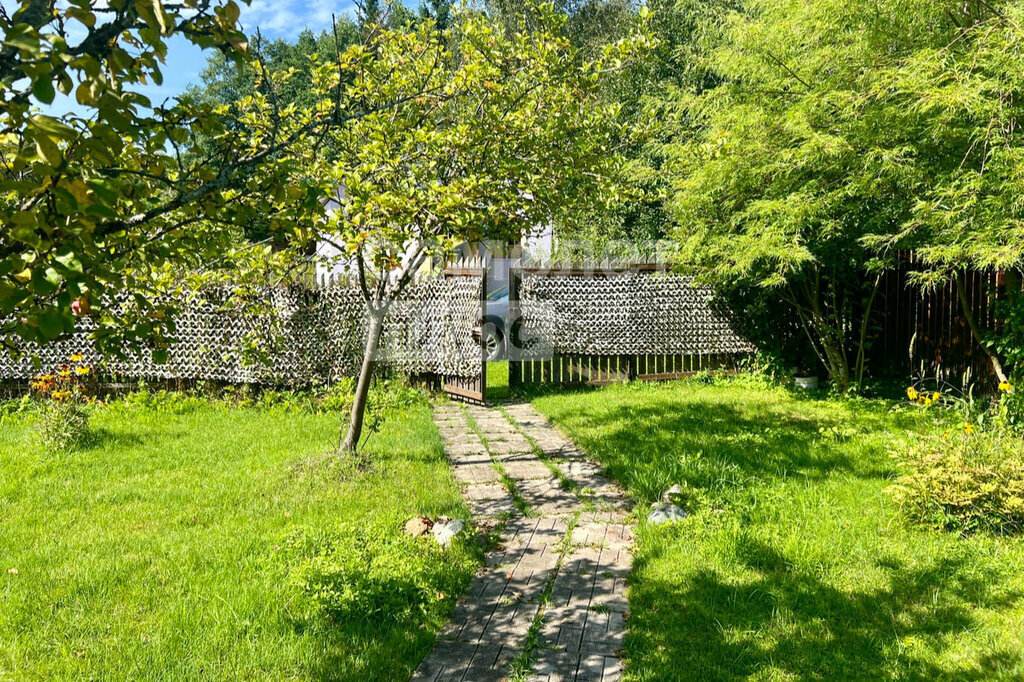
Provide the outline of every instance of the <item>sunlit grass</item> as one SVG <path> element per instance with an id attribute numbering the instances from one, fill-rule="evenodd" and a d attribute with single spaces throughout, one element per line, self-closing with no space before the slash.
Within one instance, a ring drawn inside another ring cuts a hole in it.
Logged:
<path id="1" fill-rule="evenodd" d="M 509 365 L 508 361 L 499 361 L 497 362 L 490 362 L 485 364 L 487 374 L 486 378 L 487 392 L 487 399 L 491 401 L 501 402 L 511 397 L 509 386 Z"/>
<path id="2" fill-rule="evenodd" d="M 983 536 L 963 537 L 907 526 L 885 489 L 896 473 L 891 451 L 912 446 L 920 434 L 942 428 L 933 413 L 902 409 L 883 401 L 815 399 L 745 380 L 711 385 L 693 382 L 621 386 L 537 396 L 534 402 L 627 487 L 642 512 L 671 484 L 684 484 L 689 490 L 689 518 L 671 527 L 639 527 L 635 565 L 629 596 L 632 611 L 625 651 L 629 679 L 638 680 L 740 679 L 773 680 L 834 679 L 1024 679 L 1024 545 L 1021 540 Z"/>
<path id="3" fill-rule="evenodd" d="M 368 442 L 368 468 L 360 470 L 324 457 L 337 441 L 338 417 L 277 410 L 233 409 L 209 404 L 182 415 L 142 408 L 98 410 L 92 421 L 98 435 L 90 447 L 68 455 L 48 455 L 33 441 L 29 419 L 4 423 L 0 434 L 0 679 L 405 679 L 424 656 L 457 595 L 438 596 L 440 605 L 413 619 L 336 623 L 309 617 L 289 580 L 281 542 L 297 529 L 328 530 L 345 523 L 383 525 L 399 534 L 405 520 L 414 515 L 467 516 L 427 407 L 418 406 L 393 419 Z"/>

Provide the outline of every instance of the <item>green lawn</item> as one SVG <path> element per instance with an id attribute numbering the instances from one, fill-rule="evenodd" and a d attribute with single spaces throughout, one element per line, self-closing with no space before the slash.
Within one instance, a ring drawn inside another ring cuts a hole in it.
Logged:
<path id="1" fill-rule="evenodd" d="M 414 407 L 369 441 L 370 465 L 362 471 L 322 456 L 336 443 L 338 418 L 273 409 L 235 408 L 205 404 L 179 415 L 146 407 L 101 409 L 92 417 L 98 436 L 90 447 L 70 455 L 46 455 L 31 437 L 31 419 L 7 421 L 0 430 L 0 679 L 406 679 L 426 652 L 477 563 L 469 548 L 454 549 L 450 557 L 457 585 L 446 594 L 430 594 L 436 602 L 408 617 L 347 618 L 339 623 L 312 610 L 291 579 L 285 541 L 303 529 L 315 534 L 365 522 L 399 536 L 404 521 L 414 514 L 467 516 L 426 405 Z"/>
<path id="2" fill-rule="evenodd" d="M 621 386 L 536 396 L 534 402 L 626 486 L 644 512 L 661 491 L 677 482 L 693 487 L 690 517 L 671 527 L 640 526 L 629 596 L 631 614 L 625 652 L 630 680 L 746 679 L 763 680 L 859 679 L 929 680 L 944 679 L 1024 679 L 1024 540 L 977 536 L 966 538 L 905 525 L 884 489 L 894 476 L 893 448 L 909 447 L 921 433 L 940 428 L 934 413 L 895 409 L 889 402 L 814 399 L 744 379 L 715 385 L 692 382 Z"/>

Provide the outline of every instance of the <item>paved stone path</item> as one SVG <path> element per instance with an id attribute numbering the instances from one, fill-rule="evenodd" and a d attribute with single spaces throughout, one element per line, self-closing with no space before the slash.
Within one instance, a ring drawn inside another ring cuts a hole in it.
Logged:
<path id="1" fill-rule="evenodd" d="M 447 405 L 436 408 L 435 415 L 450 460 L 475 522 L 501 524 L 501 541 L 471 583 L 433 649 L 414 674 L 413 680 L 485 682 L 513 677 L 541 682 L 588 680 L 607 682 L 620 679 L 622 670 L 617 653 L 621 647 L 626 617 L 625 581 L 631 566 L 632 527 L 627 524 L 628 504 L 621 490 L 600 474 L 601 470 L 528 403 L 492 408 Z"/>

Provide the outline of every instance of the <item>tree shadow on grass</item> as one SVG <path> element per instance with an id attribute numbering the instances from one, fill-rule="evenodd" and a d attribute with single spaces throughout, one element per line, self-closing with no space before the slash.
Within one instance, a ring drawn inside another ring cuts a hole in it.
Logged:
<path id="1" fill-rule="evenodd" d="M 406 626 L 396 624 L 385 628 L 368 625 L 348 624 L 323 637 L 324 653 L 316 658 L 315 663 L 308 672 L 311 679 L 327 682 L 361 682 L 365 680 L 378 680 L 382 682 L 392 680 L 408 679 L 414 671 L 408 668 L 410 663 L 414 665 L 427 655 L 435 639 L 431 630 L 421 628 L 414 624 Z"/>
<path id="2" fill-rule="evenodd" d="M 736 679 L 773 672 L 786 679 L 902 679 L 906 680 L 987 679 L 1021 668 L 1021 652 L 992 651 L 962 670 L 951 670 L 936 661 L 958 633 L 969 631 L 977 624 L 975 608 L 1009 608 L 1020 600 L 1021 594 L 994 596 L 992 589 L 1000 577 L 970 564 L 970 558 L 938 558 L 924 566 L 909 567 L 893 560 L 878 563 L 888 578 L 886 587 L 840 589 L 802 571 L 793 570 L 790 562 L 773 548 L 747 534 L 740 534 L 732 549 L 747 578 L 727 578 L 714 569 L 702 569 L 678 584 L 647 578 L 631 588 L 632 613 L 627 650 L 631 653 L 630 668 L 640 680 Z M 642 573 L 656 554 L 639 561 L 636 569 Z"/>
<path id="3" fill-rule="evenodd" d="M 607 466 L 611 475 L 626 484 L 634 496 L 643 501 L 654 500 L 666 489 L 679 482 L 710 491 L 734 486 L 753 478 L 764 480 L 779 479 L 797 474 L 810 479 L 822 478 L 838 471 L 865 477 L 889 477 L 892 468 L 886 457 L 867 458 L 851 455 L 850 442 L 860 434 L 845 435 L 840 429 L 823 436 L 822 430 L 836 429 L 836 420 L 814 416 L 810 410 L 800 415 L 766 402 L 738 407 L 727 403 L 675 402 L 667 404 L 626 404 L 611 409 L 574 413 L 566 419 L 578 444 Z M 874 428 L 870 414 L 856 418 L 859 430 Z"/>
<path id="4" fill-rule="evenodd" d="M 115 448 L 133 448 L 142 446 L 145 442 L 142 436 L 136 433 L 128 433 L 121 431 L 117 431 L 101 427 L 92 427 L 81 445 L 81 449 L 98 450 L 103 450 Z"/>

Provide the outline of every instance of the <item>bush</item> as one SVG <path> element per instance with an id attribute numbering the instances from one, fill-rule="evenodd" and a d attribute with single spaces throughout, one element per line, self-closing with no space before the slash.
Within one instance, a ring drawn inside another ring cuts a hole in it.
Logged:
<path id="1" fill-rule="evenodd" d="M 289 552 L 291 582 L 309 602 L 314 612 L 338 622 L 353 620 L 372 621 L 397 621 L 431 615 L 462 592 L 464 576 L 472 574 L 475 562 L 466 549 L 457 542 L 445 551 L 428 538 L 415 538 L 392 528 L 364 528 L 345 525 L 333 532 L 301 531 L 290 536 L 284 543 Z"/>
<path id="2" fill-rule="evenodd" d="M 64 400 L 62 401 L 46 401 L 40 411 L 40 420 L 38 424 L 38 432 L 44 446 L 54 452 L 67 452 L 76 448 L 85 443 L 89 435 L 89 416 L 85 405 L 76 401 Z"/>
<path id="3" fill-rule="evenodd" d="M 1024 530 L 1024 446 L 1019 439 L 1000 432 L 975 432 L 971 424 L 967 424 L 956 434 L 950 433 L 900 457 L 904 472 L 889 490 L 905 513 L 913 520 L 940 528 L 964 533 L 988 531 L 1004 534 L 1017 534 Z"/>
<path id="4" fill-rule="evenodd" d="M 0 401 L 0 425 L 30 413 L 35 407 L 30 395 L 23 395 L 20 399 Z"/>
<path id="5" fill-rule="evenodd" d="M 57 452 L 66 452 L 83 444 L 89 435 L 89 417 L 86 405 L 92 401 L 90 383 L 92 368 L 85 363 L 82 355 L 72 355 L 69 362 L 61 365 L 52 373 L 36 376 L 31 385 L 35 395 L 41 402 L 40 417 L 38 431 L 45 448 Z"/>

